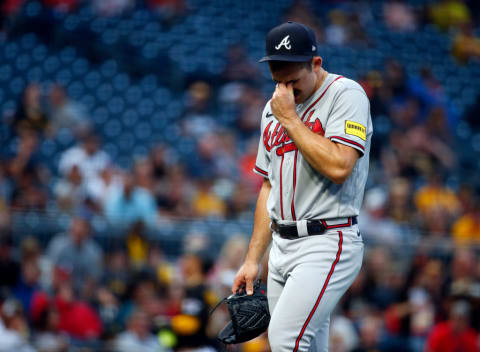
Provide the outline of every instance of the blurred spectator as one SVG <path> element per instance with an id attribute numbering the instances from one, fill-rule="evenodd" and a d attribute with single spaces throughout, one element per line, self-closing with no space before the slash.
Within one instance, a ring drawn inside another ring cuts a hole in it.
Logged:
<path id="1" fill-rule="evenodd" d="M 368 315 L 361 320 L 359 330 L 359 343 L 358 347 L 354 348 L 351 352 L 367 352 L 371 351 L 382 350 L 380 342 L 382 330 L 382 321 L 378 318 L 372 315 Z"/>
<path id="2" fill-rule="evenodd" d="M 160 182 L 158 189 L 157 202 L 159 205 L 161 214 L 176 217 L 180 217 L 191 216 L 193 212 L 192 212 L 190 204 L 191 195 L 193 194 L 194 188 L 191 182 L 187 177 L 184 166 L 180 164 L 176 164 L 167 170 L 167 176 L 164 182 Z"/>
<path id="3" fill-rule="evenodd" d="M 455 250 L 452 263 L 451 264 L 451 276 L 448 289 L 451 294 L 458 297 L 464 297 L 473 298 L 478 296 L 479 283 L 475 277 L 476 255 L 474 251 L 467 247 L 462 247 Z"/>
<path id="4" fill-rule="evenodd" d="M 363 79 L 359 81 L 366 93 L 369 98 L 370 102 L 370 106 L 372 118 L 388 114 L 389 104 L 392 98 L 392 92 L 389 86 L 385 84 L 384 79 L 381 73 L 377 71 L 369 71 Z"/>
<path id="5" fill-rule="evenodd" d="M 52 130 L 56 133 L 61 129 L 67 129 L 72 131 L 75 136 L 88 129 L 90 124 L 84 107 L 77 102 L 68 97 L 64 87 L 59 84 L 54 84 L 50 90 L 49 99 L 49 105 L 50 111 L 49 113 Z"/>
<path id="6" fill-rule="evenodd" d="M 197 182 L 197 190 L 193 196 L 192 201 L 192 206 L 195 216 L 206 217 L 212 216 L 224 217 L 226 213 L 226 205 L 221 198 L 217 196 L 214 192 L 212 188 L 212 180 L 205 178 Z"/>
<path id="7" fill-rule="evenodd" d="M 30 316 L 30 312 L 32 301 L 32 299 L 36 292 L 40 291 L 40 287 L 39 283 L 40 277 L 41 272 L 38 263 L 37 258 L 29 258 L 23 260 L 21 264 L 21 275 L 16 286 L 13 288 L 13 293 L 22 305 L 23 309 L 28 317 Z"/>
<path id="8" fill-rule="evenodd" d="M 471 244 L 480 244 L 480 198 L 477 196 L 474 201 L 473 208 L 468 212 L 463 215 L 453 224 L 452 231 L 453 237 L 457 244 Z"/>
<path id="9" fill-rule="evenodd" d="M 255 191 L 250 185 L 245 182 L 240 182 L 235 184 L 234 185 L 234 190 L 228 200 L 227 205 L 227 218 L 247 219 L 251 219 L 253 215 L 252 202 L 253 197 L 252 195 Z"/>
<path id="10" fill-rule="evenodd" d="M 72 218 L 68 232 L 63 234 L 59 234 L 50 241 L 47 251 L 47 255 L 55 267 L 65 271 L 71 276 L 72 282 L 76 292 L 78 292 L 82 295 L 90 296 L 94 283 L 98 282 L 101 277 L 103 270 L 103 262 L 102 251 L 98 244 L 90 238 L 91 234 L 91 227 L 85 214 L 78 214 Z"/>
<path id="11" fill-rule="evenodd" d="M 434 327 L 428 339 L 425 351 L 429 352 L 456 351 L 474 352 L 479 351 L 478 340 L 478 334 L 471 326 L 469 321 L 470 309 L 469 303 L 465 301 L 457 301 L 452 304 L 450 311 L 450 316 L 448 321 L 439 323 Z"/>
<path id="12" fill-rule="evenodd" d="M 44 299 L 37 296 L 36 304 L 39 309 L 33 324 L 36 330 L 33 340 L 34 347 L 40 352 L 68 352 L 68 340 L 67 336 L 59 331 L 59 313 L 55 307 L 45 297 L 45 301 L 39 302 Z"/>
<path id="13" fill-rule="evenodd" d="M 25 277 L 28 284 L 31 288 L 33 293 L 32 300 L 34 295 L 41 290 L 47 290 L 51 287 L 52 273 L 52 263 L 44 254 L 40 241 L 34 235 L 27 235 L 22 238 L 19 248 L 18 257 L 22 266 L 27 263 L 29 263 Z M 25 310 L 29 313 L 29 319 L 32 314 L 32 306 L 30 300 L 30 306 L 25 306 Z M 37 277 L 33 277 L 33 273 L 37 273 Z"/>
<path id="14" fill-rule="evenodd" d="M 196 81 L 190 85 L 187 92 L 186 91 L 185 104 L 186 109 L 182 121 L 182 128 L 185 135 L 197 138 L 201 138 L 206 134 L 215 131 L 218 126 L 212 115 L 213 105 L 212 88 L 206 81 Z"/>
<path id="15" fill-rule="evenodd" d="M 168 305 L 164 304 L 158 282 L 154 273 L 149 268 L 145 268 L 134 273 L 131 278 L 126 300 L 123 301 L 119 312 L 119 318 L 123 324 L 125 323 L 129 315 L 136 310 L 140 310 L 146 313 L 150 319 L 154 319 L 168 312 Z"/>
<path id="16" fill-rule="evenodd" d="M 100 138 L 94 132 L 88 132 L 82 138 L 80 144 L 74 146 L 62 153 L 59 163 L 59 170 L 60 174 L 66 176 L 73 166 L 77 165 L 85 183 L 93 182 L 97 178 L 99 177 L 100 172 L 106 168 L 110 163 L 110 159 L 107 153 L 101 149 Z"/>
<path id="17" fill-rule="evenodd" d="M 346 44 L 355 45 L 366 45 L 370 43 L 361 20 L 361 15 L 353 11 L 352 13 L 346 12 L 339 8 L 331 10 L 328 14 L 329 23 L 325 29 L 325 43 L 337 46 L 341 46 Z M 305 23 L 301 20 L 300 18 L 300 23 Z"/>
<path id="18" fill-rule="evenodd" d="M 246 141 L 246 145 L 245 149 L 243 153 L 240 157 L 238 163 L 238 167 L 240 174 L 242 180 L 248 184 L 252 191 L 257 192 L 260 188 L 263 181 L 263 178 L 252 172 L 255 166 L 257 150 L 259 143 L 258 136 L 253 137 Z"/>
<path id="19" fill-rule="evenodd" d="M 302 23 L 310 27 L 314 32 L 318 42 L 322 42 L 324 38 L 324 28 L 315 14 L 315 12 L 311 5 L 313 5 L 309 2 L 304 0 L 295 0 L 290 8 L 287 12 L 286 16 L 286 20 L 291 21 Z"/>
<path id="20" fill-rule="evenodd" d="M 233 282 L 235 274 L 242 264 L 248 249 L 248 239 L 242 235 L 235 235 L 228 239 L 223 245 L 215 267 L 214 276 L 215 283 L 220 287 L 226 289 L 226 291 L 221 291 L 221 295 L 227 295 L 229 292 Z"/>
<path id="21" fill-rule="evenodd" d="M 392 97 L 394 100 L 390 103 L 399 102 L 403 102 L 407 96 L 406 76 L 405 69 L 401 64 L 401 63 L 394 59 L 387 59 L 384 65 L 384 81 L 387 86 L 391 89 L 392 93 Z"/>
<path id="22" fill-rule="evenodd" d="M 190 252 L 183 255 L 180 259 L 180 267 L 185 289 L 179 313 L 172 318 L 171 325 L 178 338 L 178 343 L 177 348 L 198 348 L 202 347 L 207 351 L 214 351 L 215 342 L 211 341 L 207 334 L 208 323 L 209 319 L 209 311 L 218 300 L 218 299 L 205 283 L 205 279 L 212 266 L 212 262 L 207 253 L 194 253 Z"/>
<path id="23" fill-rule="evenodd" d="M 98 306 L 98 311 L 105 329 L 106 334 L 114 333 L 122 329 L 122 324 L 120 314 L 121 304 L 127 297 L 131 273 L 127 254 L 123 246 L 119 245 L 113 247 L 108 253 L 105 260 L 105 269 L 98 289 L 96 293 L 96 299 Z"/>
<path id="24" fill-rule="evenodd" d="M 419 75 L 414 75 L 410 77 L 407 83 L 409 92 L 421 101 L 421 113 L 424 120 L 426 115 L 433 112 L 437 114 L 441 113 L 444 115 L 443 120 L 438 122 L 442 124 L 442 127 L 446 129 L 456 127 L 459 117 L 448 98 L 443 85 L 433 73 L 430 68 L 424 67 L 420 69 Z"/>
<path id="25" fill-rule="evenodd" d="M 105 202 L 109 197 L 112 194 L 116 192 L 120 192 L 123 186 L 123 180 L 121 171 L 117 170 L 114 166 L 110 165 L 101 170 L 98 177 L 87 182 L 89 183 L 83 182 L 82 186 L 86 188 L 87 198 L 94 200 L 102 209 L 105 205 Z"/>
<path id="26" fill-rule="evenodd" d="M 0 320 L 0 351 L 3 352 L 36 352 L 35 351 L 28 342 L 29 335 L 29 331 L 26 319 L 24 315 L 20 304 L 14 300 L 7 300 L 1 303 Z"/>
<path id="27" fill-rule="evenodd" d="M 236 81 L 241 82 L 246 82 L 254 84 L 257 83 L 257 85 L 260 77 L 261 77 L 258 66 L 251 61 L 247 54 L 245 47 L 241 44 L 237 44 L 229 47 L 226 56 L 226 63 L 224 72 L 222 74 L 223 78 L 228 82 Z"/>
<path id="28" fill-rule="evenodd" d="M 335 352 L 345 352 L 352 351 L 358 344 L 358 336 L 352 321 L 346 317 L 342 315 L 335 315 L 332 319 L 331 323 L 330 334 L 330 340 L 329 347 L 330 351 Z"/>
<path id="29" fill-rule="evenodd" d="M 388 204 L 387 206 L 388 197 L 385 191 L 377 188 L 374 188 L 367 191 L 365 195 L 363 211 L 359 219 L 359 227 L 363 238 L 367 243 L 372 242 L 370 243 L 394 246 L 402 244 L 406 234 L 402 233 L 402 229 L 388 216 Z"/>
<path id="30" fill-rule="evenodd" d="M 437 116 L 433 114 L 430 118 L 427 126 L 423 126 L 419 125 L 413 128 L 411 128 L 406 139 L 416 158 L 418 167 L 422 169 L 423 173 L 428 173 L 428 169 L 432 163 L 439 164 L 446 169 L 452 169 L 455 165 L 457 161 L 457 157 L 451 147 L 441 139 L 443 134 L 435 134 L 436 127 L 435 126 Z M 448 138 L 445 132 L 442 137 Z M 424 161 L 423 168 L 420 162 Z M 437 172 L 441 172 L 439 168 Z M 443 114 L 439 116 L 442 118 Z"/>
<path id="31" fill-rule="evenodd" d="M 369 302 L 381 309 L 385 309 L 399 298 L 394 284 L 393 286 L 391 279 L 395 277 L 394 273 L 396 269 L 390 252 L 387 248 L 378 246 L 372 249 L 369 254 L 365 263 L 367 278 L 366 276 L 365 295 Z"/>
<path id="32" fill-rule="evenodd" d="M 44 186 L 48 179 L 48 174 L 39 160 L 37 152 L 38 144 L 38 135 L 33 131 L 28 129 L 24 129 L 19 132 L 19 139 L 18 148 L 15 155 L 7 161 L 7 167 L 8 175 L 14 180 L 11 198 L 11 205 L 18 210 L 39 209 L 44 209 L 46 205 L 48 196 Z"/>
<path id="33" fill-rule="evenodd" d="M 166 146 L 162 145 L 163 144 L 158 144 L 152 148 L 150 155 L 151 163 L 152 161 L 153 175 L 156 182 L 161 181 L 166 176 L 168 167 L 166 154 L 167 154 Z"/>
<path id="34" fill-rule="evenodd" d="M 220 140 L 218 135 L 213 133 L 202 135 L 198 140 L 196 150 L 196 155 L 193 155 L 189 163 L 189 174 L 197 179 L 206 178 L 212 179 L 217 176 L 217 172 L 219 169 L 216 164 L 218 155 L 220 154 Z"/>
<path id="35" fill-rule="evenodd" d="M 442 182 L 440 174 L 432 173 L 428 178 L 428 182 L 415 193 L 415 204 L 418 210 L 424 215 L 428 214 L 428 213 L 437 209 L 441 211 L 443 216 L 445 216 L 449 219 L 451 219 L 458 214 L 459 208 L 458 200 L 454 192 L 446 187 Z"/>
<path id="36" fill-rule="evenodd" d="M 54 299 L 55 308 L 58 312 L 58 330 L 68 334 L 75 339 L 86 340 L 98 339 L 103 331 L 102 324 L 97 312 L 85 302 L 77 299 L 72 286 L 68 281 L 64 281 L 59 286 L 58 291 Z"/>
<path id="37" fill-rule="evenodd" d="M 412 193 L 411 186 L 407 178 L 395 178 L 391 180 L 388 199 L 388 203 L 386 207 L 386 211 L 389 217 L 397 223 L 400 224 L 407 224 L 408 222 L 412 222 L 416 220 L 415 215 L 414 209 L 411 208 L 412 198 Z"/>
<path id="38" fill-rule="evenodd" d="M 72 211 L 78 209 L 85 201 L 87 197 L 87 192 L 85 183 L 83 181 L 81 172 L 78 165 L 73 165 L 68 172 L 66 178 L 58 180 L 55 186 L 53 191 L 56 197 L 57 203 L 60 209 L 67 211 Z"/>
<path id="39" fill-rule="evenodd" d="M 49 125 L 49 121 L 46 113 L 42 105 L 41 98 L 41 94 L 42 94 L 40 85 L 36 83 L 30 83 L 25 89 L 13 118 L 13 125 L 17 131 L 28 129 L 41 133 L 46 132 Z"/>
<path id="40" fill-rule="evenodd" d="M 121 333 L 116 337 L 115 344 L 115 351 L 120 352 L 135 352 L 139 351 L 150 352 L 157 352 L 168 351 L 165 347 L 161 346 L 157 337 L 151 333 L 150 320 L 147 314 L 139 310 L 133 312 L 128 319 L 127 330 Z"/>
<path id="41" fill-rule="evenodd" d="M 443 0 L 432 3 L 430 7 L 430 17 L 433 23 L 443 30 L 447 30 L 453 27 L 458 27 L 464 24 L 470 23 L 471 19 L 471 14 L 469 9 L 463 0 Z"/>
<path id="42" fill-rule="evenodd" d="M 224 178 L 232 180 L 238 178 L 238 174 L 237 161 L 238 158 L 237 153 L 237 145 L 238 140 L 236 135 L 227 131 L 222 132 L 224 133 L 219 133 L 218 136 L 219 149 L 216 156 L 215 161 L 216 175 L 220 178 Z"/>
<path id="43" fill-rule="evenodd" d="M 108 195 L 104 205 L 104 211 L 107 218 L 112 224 L 122 226 L 128 226 L 137 221 L 141 221 L 149 226 L 153 226 L 157 221 L 157 208 L 154 196 L 150 191 L 138 185 L 132 175 L 124 175 L 123 187 L 115 189 Z"/>
<path id="44" fill-rule="evenodd" d="M 416 18 L 412 8 L 408 4 L 398 1 L 393 0 L 385 2 L 383 6 L 383 14 L 385 23 L 390 30 L 398 32 L 414 32 L 417 26 L 416 22 Z"/>
<path id="45" fill-rule="evenodd" d="M 347 19 L 346 14 L 342 11 L 337 9 L 331 11 L 328 15 L 329 23 L 326 27 L 325 31 L 325 35 L 326 43 L 328 44 L 340 46 L 345 44 L 348 40 L 347 25 Z"/>
<path id="46" fill-rule="evenodd" d="M 143 222 L 139 221 L 140 222 L 133 223 L 128 231 L 126 240 L 128 253 L 131 265 L 135 267 L 140 268 L 144 267 L 147 262 L 148 258 L 148 254 L 149 246 L 147 239 L 145 235 L 145 228 Z"/>
<path id="47" fill-rule="evenodd" d="M 243 89 L 243 93 L 238 100 L 238 102 L 240 109 L 240 114 L 236 123 L 240 133 L 246 138 L 250 137 L 254 134 L 258 133 L 260 126 L 260 121 L 259 116 L 261 116 L 266 102 L 260 91 L 256 89 L 252 88 Z"/>
<path id="48" fill-rule="evenodd" d="M 154 170 L 152 161 L 148 158 L 138 158 L 135 162 L 133 168 L 133 175 L 136 182 L 137 186 L 150 192 L 154 192 L 155 188 L 155 183 Z"/>
<path id="49" fill-rule="evenodd" d="M 480 59 L 480 38 L 475 34 L 473 26 L 470 24 L 465 24 L 461 27 L 459 32 L 454 39 L 452 46 L 452 54 L 460 63 L 464 64 L 468 63 L 472 59 Z"/>
<path id="50" fill-rule="evenodd" d="M 362 19 L 362 13 L 350 13 L 348 19 L 348 35 L 349 43 L 352 45 L 363 46 L 368 46 L 371 42 L 367 33 L 364 25 Z"/>

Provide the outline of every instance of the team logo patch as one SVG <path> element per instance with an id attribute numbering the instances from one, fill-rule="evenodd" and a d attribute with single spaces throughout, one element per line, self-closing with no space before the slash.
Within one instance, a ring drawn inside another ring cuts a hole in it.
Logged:
<path id="1" fill-rule="evenodd" d="M 290 39 L 288 34 L 287 36 L 283 38 L 281 42 L 276 46 L 275 47 L 276 50 L 278 50 L 283 46 L 288 50 L 292 49 L 291 48 Z"/>
<path id="2" fill-rule="evenodd" d="M 356 136 L 360 138 L 365 141 L 366 141 L 366 128 L 362 124 L 355 122 L 347 120 L 346 122 L 345 120 L 345 133 L 347 134 Z"/>

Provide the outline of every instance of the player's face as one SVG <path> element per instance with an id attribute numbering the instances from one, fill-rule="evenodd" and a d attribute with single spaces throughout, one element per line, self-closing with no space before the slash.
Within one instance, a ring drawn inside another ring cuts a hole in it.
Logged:
<path id="1" fill-rule="evenodd" d="M 301 104 L 313 94 L 315 90 L 316 82 L 316 74 L 314 70 L 309 70 L 306 68 L 299 68 L 294 66 L 292 67 L 287 67 L 284 69 L 272 73 L 272 78 L 275 83 L 292 83 L 293 87 L 293 91 L 295 98 L 295 104 Z"/>

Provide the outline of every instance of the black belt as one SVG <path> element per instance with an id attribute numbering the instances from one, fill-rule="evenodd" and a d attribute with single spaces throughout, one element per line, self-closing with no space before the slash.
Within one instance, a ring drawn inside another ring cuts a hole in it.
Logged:
<path id="1" fill-rule="evenodd" d="M 309 220 L 306 225 L 308 236 L 316 235 L 320 235 L 324 234 L 327 230 L 339 228 L 349 227 L 357 224 L 357 217 L 355 216 L 353 217 L 349 217 L 347 222 L 339 224 L 328 225 L 326 220 Z M 282 238 L 291 239 L 296 239 L 300 238 L 297 227 L 295 224 L 289 225 L 278 224 L 275 220 L 272 220 L 271 229 L 279 234 Z"/>

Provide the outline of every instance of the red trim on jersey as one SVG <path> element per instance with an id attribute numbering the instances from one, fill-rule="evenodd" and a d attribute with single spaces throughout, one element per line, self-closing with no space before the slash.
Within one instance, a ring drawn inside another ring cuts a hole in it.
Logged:
<path id="1" fill-rule="evenodd" d="M 337 136 L 332 136 L 328 138 L 333 139 L 337 139 L 342 141 L 356 146 L 362 150 L 363 151 L 365 150 L 364 146 L 354 141 L 343 137 Z"/>
<path id="2" fill-rule="evenodd" d="M 299 335 L 296 340 L 295 347 L 293 352 L 297 352 L 298 350 L 300 341 L 308 325 L 316 310 L 327 287 L 328 283 L 330 279 L 333 274 L 335 267 L 339 260 L 342 251 L 343 235 L 341 231 L 338 231 L 339 235 L 338 249 L 335 260 L 332 264 L 330 271 L 325 281 L 321 291 L 317 299 L 313 308 L 307 318 L 301 330 Z"/>
<path id="3" fill-rule="evenodd" d="M 257 166 L 255 164 L 255 166 L 254 170 L 258 172 L 263 175 L 268 177 L 268 172 L 265 171 L 261 169 Z"/>
<path id="4" fill-rule="evenodd" d="M 298 148 L 295 152 L 294 166 L 293 171 L 293 189 L 291 205 L 292 219 L 295 220 L 296 220 L 296 216 L 294 206 L 295 193 L 296 183 L 296 170 L 297 162 Z"/>
<path id="5" fill-rule="evenodd" d="M 282 179 L 283 179 L 282 175 L 282 171 L 284 158 L 284 154 L 282 154 L 282 158 L 280 168 L 280 196 L 281 214 L 282 220 L 284 220 L 283 203 L 283 194 Z"/>
<path id="6" fill-rule="evenodd" d="M 344 76 L 339 76 L 328 85 L 324 91 L 317 100 L 312 103 L 307 109 L 302 116 L 302 121 L 309 110 L 322 98 L 332 84 L 336 81 L 342 78 L 344 78 Z"/>
<path id="7" fill-rule="evenodd" d="M 295 156 L 293 168 L 293 187 L 292 198 L 291 207 L 292 219 L 296 221 L 296 216 L 294 206 L 294 202 L 296 183 L 296 176 L 297 162 L 298 148 L 295 152 Z M 343 76 L 339 76 L 329 84 L 317 100 L 314 101 L 307 109 L 302 116 L 301 120 L 303 121 L 305 117 L 308 112 L 324 95 L 332 84 L 336 81 L 341 78 L 343 78 Z M 313 114 L 314 110 L 312 110 L 307 119 L 306 123 L 307 125 L 309 121 Z M 282 150 L 283 154 L 286 150 Z M 277 150 L 277 156 L 278 154 L 278 148 Z M 283 157 L 284 153 L 283 155 L 282 153 L 282 159 Z M 292 145 L 296 147 L 294 144 Z M 282 214 L 282 218 L 283 220 L 283 216 Z M 283 163 L 283 158 L 282 161 Z"/>
<path id="8" fill-rule="evenodd" d="M 330 229 L 344 227 L 350 227 L 352 223 L 352 219 L 350 216 L 347 223 L 343 224 L 327 225 L 326 221 L 325 220 L 321 220 L 322 224 L 324 225 L 326 229 Z"/>

